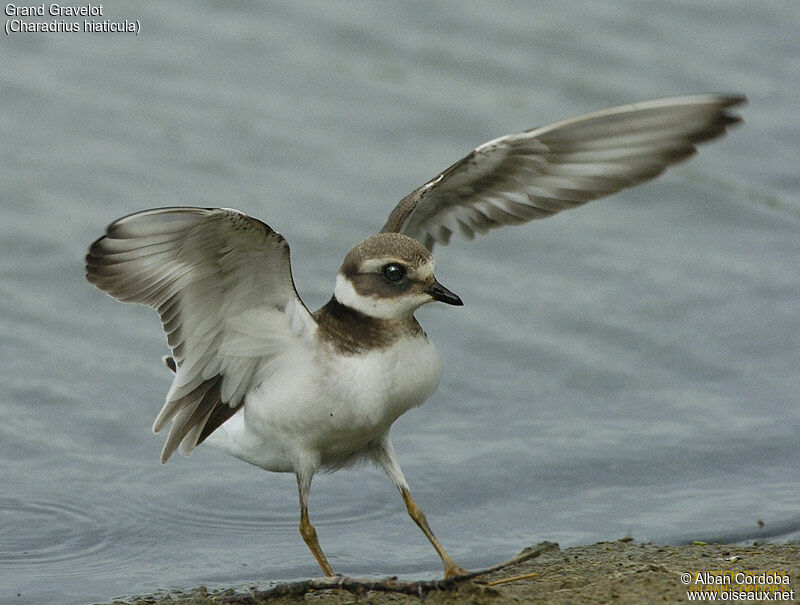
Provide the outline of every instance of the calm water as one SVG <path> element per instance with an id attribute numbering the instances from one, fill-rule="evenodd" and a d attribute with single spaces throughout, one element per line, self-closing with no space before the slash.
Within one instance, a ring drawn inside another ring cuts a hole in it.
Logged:
<path id="1" fill-rule="evenodd" d="M 104 2 L 105 19 L 140 21 L 142 33 L 28 33 L 2 36 L 0 81 L 0 368 L 0 603 L 83 603 L 171 587 L 243 584 L 315 576 L 320 573 L 298 534 L 295 478 L 262 472 L 208 447 L 163 466 L 157 462 L 163 439 L 149 431 L 171 380 L 159 357 L 167 352 L 154 312 L 114 302 L 83 281 L 82 256 L 107 223 L 124 214 L 161 205 L 233 206 L 261 218 L 286 235 L 292 245 L 297 288 L 311 307 L 327 300 L 339 261 L 356 240 L 375 231 L 400 197 L 488 138 L 607 106 L 661 95 L 713 91 L 747 92 L 746 125 L 656 182 L 558 217 L 437 250 L 439 280 L 465 298 L 465 308 L 425 308 L 419 317 L 445 357 L 445 377 L 434 398 L 396 423 L 393 440 L 412 488 L 440 539 L 462 566 L 487 566 L 545 538 L 568 546 L 630 535 L 644 541 L 789 539 L 800 536 L 800 407 L 798 297 L 800 293 L 800 127 L 798 120 L 800 5 L 795 0 L 597 1 L 454 3 L 335 3 Z M 382 472 L 367 467 L 316 478 L 310 511 L 333 567 L 343 573 L 437 576 L 441 565 Z"/>

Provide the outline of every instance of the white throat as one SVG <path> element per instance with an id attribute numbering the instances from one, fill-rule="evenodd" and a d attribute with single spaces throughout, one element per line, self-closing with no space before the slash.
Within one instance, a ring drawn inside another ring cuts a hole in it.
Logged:
<path id="1" fill-rule="evenodd" d="M 343 305 L 371 317 L 390 320 L 406 318 L 414 313 L 414 311 L 422 305 L 432 300 L 428 294 L 406 295 L 389 298 L 374 296 L 363 296 L 356 291 L 351 281 L 341 273 L 338 273 L 335 281 L 334 296 Z"/>

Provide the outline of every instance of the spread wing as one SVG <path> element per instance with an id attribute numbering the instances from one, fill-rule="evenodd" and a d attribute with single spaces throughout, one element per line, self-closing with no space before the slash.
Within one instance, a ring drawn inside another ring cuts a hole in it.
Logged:
<path id="1" fill-rule="evenodd" d="M 727 112 L 727 108 L 747 102 L 744 96 L 702 95 L 654 100 L 604 110 L 489 141 L 404 198 L 392 212 L 381 231 L 404 233 L 432 249 L 435 242 L 447 244 L 453 231 L 470 239 L 491 229 L 548 217 L 558 212 L 642 183 L 659 175 L 669 166 L 686 159 L 695 153 L 697 144 L 716 138 L 742 119 Z"/>
<path id="2" fill-rule="evenodd" d="M 256 384 L 261 367 L 317 325 L 296 293 L 291 273 L 289 246 L 285 239 L 267 225 L 236 210 L 177 207 L 150 210 L 127 216 L 111 224 L 103 237 L 93 243 L 86 258 L 87 280 L 120 301 L 144 304 L 158 310 L 174 360 L 171 367 L 176 373 L 164 406 L 153 424 L 154 433 L 173 422 L 160 459 L 165 463 L 178 447 L 188 454 L 242 405 L 247 391 Z"/>

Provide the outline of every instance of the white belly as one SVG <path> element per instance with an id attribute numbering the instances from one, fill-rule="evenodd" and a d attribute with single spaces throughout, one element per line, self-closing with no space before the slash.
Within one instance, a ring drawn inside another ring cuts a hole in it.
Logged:
<path id="1" fill-rule="evenodd" d="M 364 449 L 387 433 L 392 423 L 407 410 L 421 404 L 437 387 L 441 373 L 441 361 L 435 348 L 424 336 L 408 340 L 402 339 L 387 349 L 349 356 L 332 355 L 326 350 L 313 354 L 293 356 L 291 363 L 285 363 L 248 394 L 243 408 L 210 436 L 209 441 L 244 460 L 273 471 L 294 471 L 299 465 L 316 470 L 321 467 L 335 468 L 356 460 Z"/>

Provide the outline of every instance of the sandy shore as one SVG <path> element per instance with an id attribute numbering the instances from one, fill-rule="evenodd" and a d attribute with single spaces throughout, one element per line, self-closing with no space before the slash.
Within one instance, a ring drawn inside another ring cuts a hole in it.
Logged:
<path id="1" fill-rule="evenodd" d="M 165 593 L 114 601 L 114 605 L 167 604 L 193 605 L 226 603 L 251 604 L 313 603 L 322 605 L 346 603 L 405 604 L 424 602 L 428 604 L 544 603 L 685 603 L 690 600 L 687 591 L 717 590 L 717 602 L 764 602 L 769 595 L 769 602 L 800 602 L 800 543 L 760 544 L 749 546 L 710 545 L 664 546 L 617 541 L 560 550 L 556 546 L 535 557 L 474 578 L 452 582 L 396 582 L 401 590 L 418 592 L 414 595 L 391 591 L 392 581 L 345 579 L 348 589 L 326 590 L 314 585 L 313 581 L 278 586 L 272 593 L 261 591 L 208 591 L 202 587 L 185 593 Z"/>

